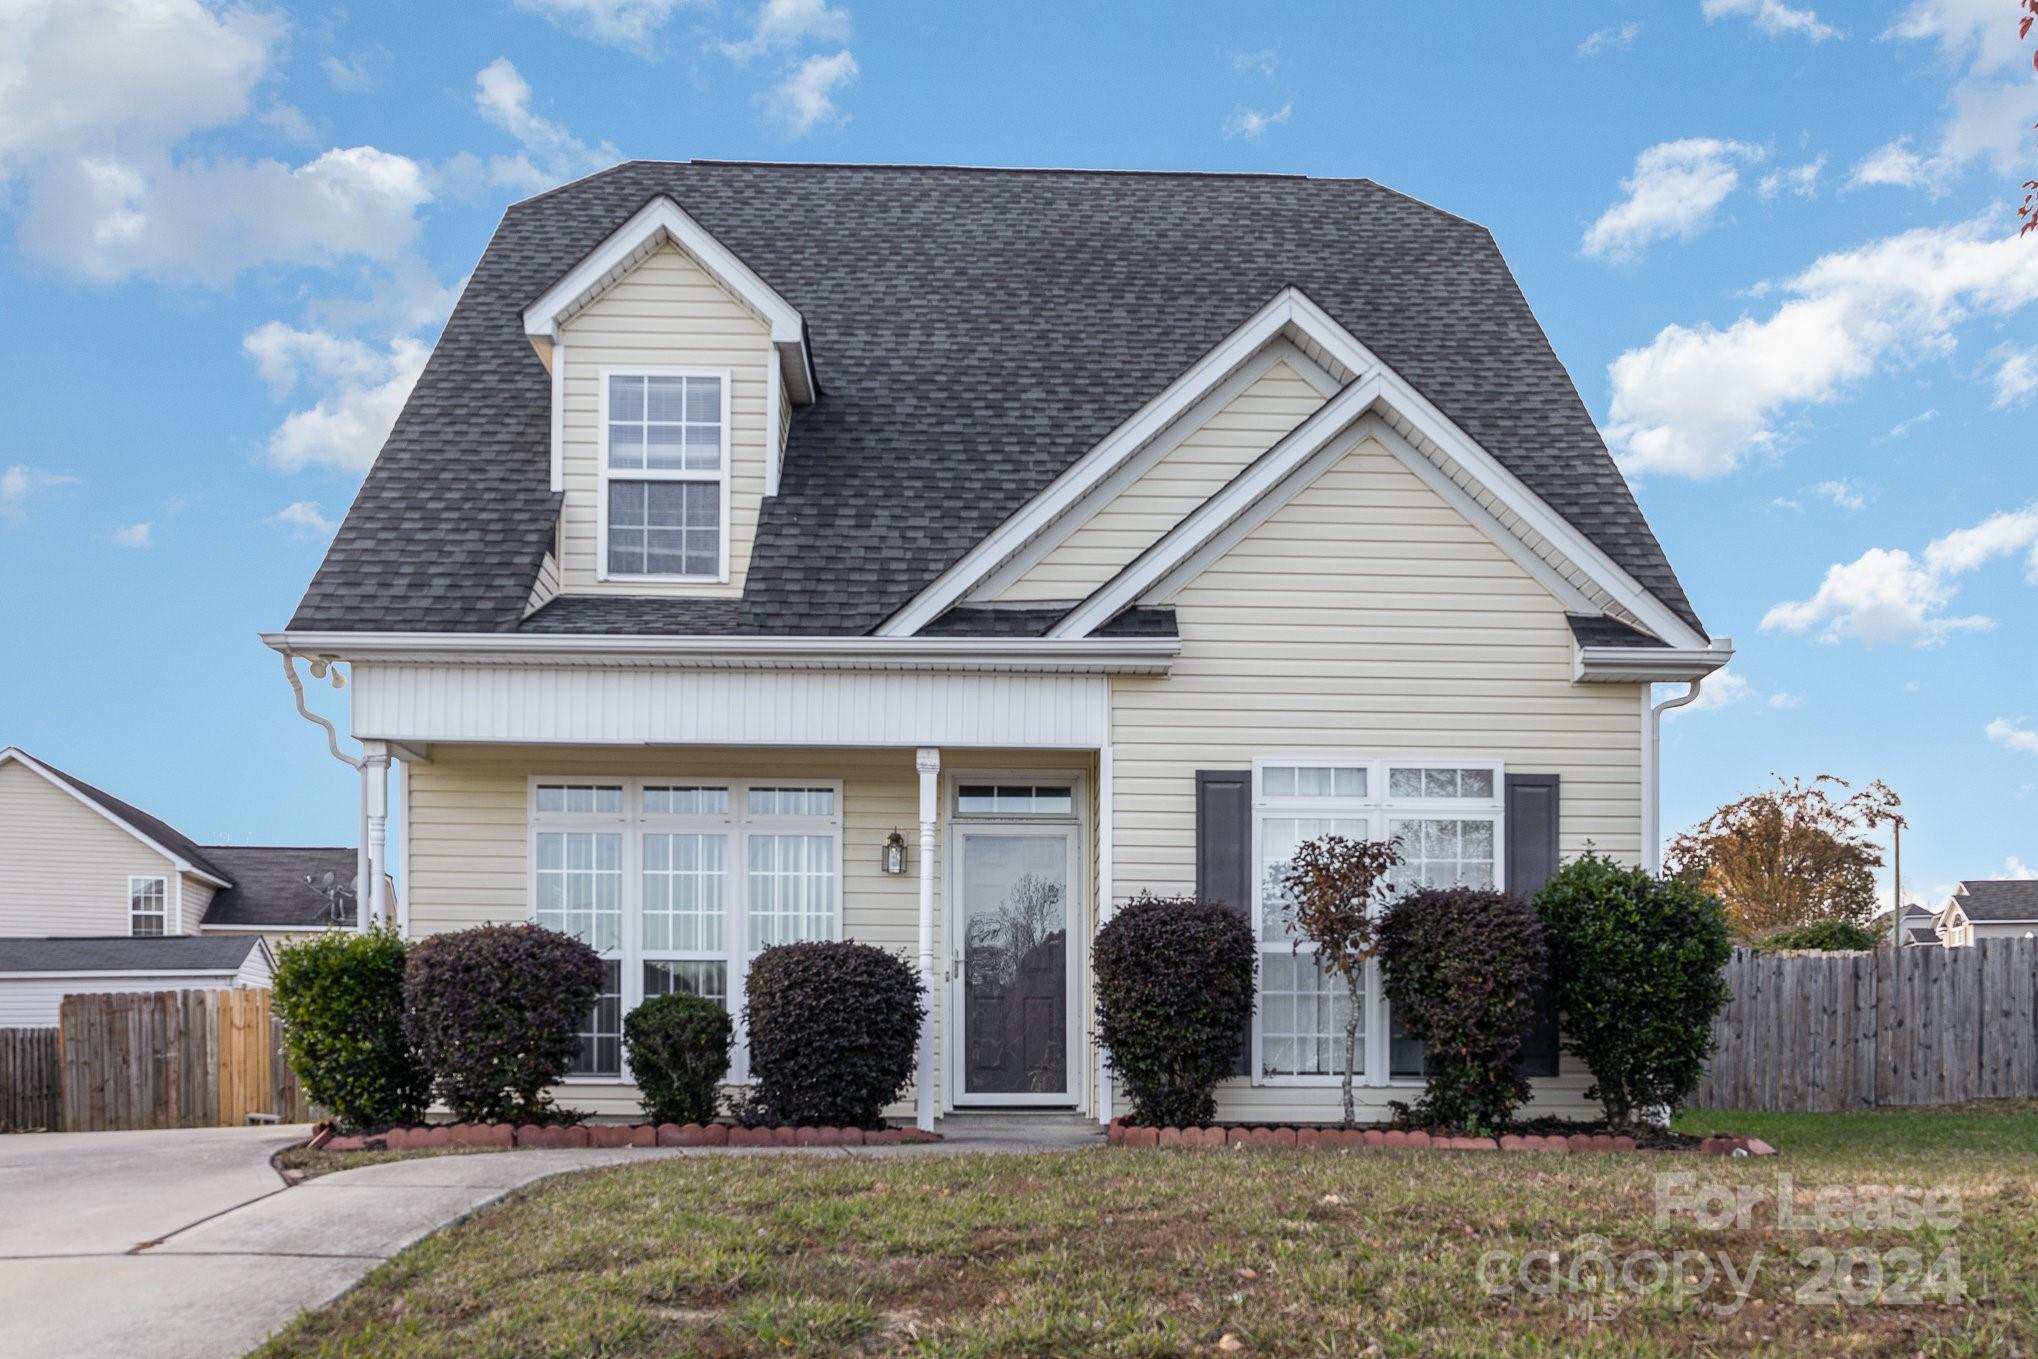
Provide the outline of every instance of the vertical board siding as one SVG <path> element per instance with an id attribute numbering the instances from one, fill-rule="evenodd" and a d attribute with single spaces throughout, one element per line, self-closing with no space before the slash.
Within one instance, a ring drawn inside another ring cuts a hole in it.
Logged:
<path id="1" fill-rule="evenodd" d="M 668 244 L 647 258 L 564 324 L 561 337 L 566 357 L 562 451 L 563 501 L 560 536 L 559 589 L 569 593 L 678 594 L 692 596 L 738 596 L 742 591 L 766 484 L 767 363 L 776 362 L 768 326 L 682 251 Z M 597 580 L 601 368 L 669 366 L 730 370 L 729 581 L 725 584 L 679 584 Z"/>
<path id="2" fill-rule="evenodd" d="M 174 897 L 177 872 L 170 860 L 19 761 L 0 763 L 0 874 L 0 936 L 127 935 L 129 930 L 127 890 L 129 875 L 164 876 L 168 895 Z M 195 932 L 195 922 L 187 920 L 187 931 Z"/>
<path id="3" fill-rule="evenodd" d="M 1907 948 L 1869 953 L 1764 955 L 1737 949 L 1724 974 L 1732 997 L 1713 1025 L 1714 1053 L 1693 1104 L 1698 1108 L 1814 1112 L 1951 1104 L 1981 1099 L 2038 1098 L 2038 940 L 1994 938 L 1966 948 Z"/>
<path id="4" fill-rule="evenodd" d="M 55 1130 L 61 1126 L 60 1031 L 54 1027 L 0 1028 L 0 1131 Z"/>
<path id="5" fill-rule="evenodd" d="M 65 997 L 57 1031 L 59 1122 L 66 1132 L 243 1125 L 251 1114 L 273 1115 L 283 1122 L 305 1122 L 311 1114 L 282 1054 L 280 1022 L 273 1016 L 268 990 L 238 990 L 84 994 Z"/>

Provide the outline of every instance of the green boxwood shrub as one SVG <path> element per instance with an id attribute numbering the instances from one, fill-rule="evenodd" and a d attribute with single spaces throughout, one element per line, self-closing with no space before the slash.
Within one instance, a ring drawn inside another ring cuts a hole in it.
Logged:
<path id="1" fill-rule="evenodd" d="M 640 1092 L 643 1111 L 649 1121 L 704 1124 L 714 1119 L 719 1107 L 720 1087 L 729 1067 L 733 1028 L 729 1014 L 714 1001 L 683 991 L 649 998 L 624 1018 L 624 1033 L 632 1071 Z"/>
<path id="2" fill-rule="evenodd" d="M 745 988 L 750 1067 L 756 1085 L 744 1117 L 753 1121 L 866 1128 L 882 1127 L 882 1108 L 899 1097 L 911 1080 L 925 1000 L 917 973 L 902 958 L 877 947 L 849 942 L 807 942 L 769 947 L 752 963 Z"/>
<path id="3" fill-rule="evenodd" d="M 1753 946 L 1758 952 L 1771 953 L 1793 951 L 1874 951 L 1884 937 L 1852 921 L 1828 919 L 1779 930 L 1757 941 Z"/>
<path id="4" fill-rule="evenodd" d="M 1659 878 L 1591 853 L 1561 867 L 1535 898 L 1543 924 L 1567 1047 L 1585 1063 L 1595 1078 L 1587 1097 L 1599 1099 L 1610 1124 L 1629 1126 L 1638 1110 L 1654 1106 L 1673 1108 L 1696 1088 L 1712 1048 L 1711 1025 L 1730 995 L 1721 973 L 1732 952 L 1722 904 L 1686 881 Z"/>
<path id="5" fill-rule="evenodd" d="M 562 1117 L 542 1093 L 568 1073 L 578 1055 L 579 1035 L 599 994 L 605 970 L 596 952 L 575 938 L 534 924 L 481 926 L 462 931 L 432 935 L 412 945 L 405 978 L 406 1028 L 433 1073 L 436 1096 L 462 1121 L 547 1121 Z"/>
<path id="6" fill-rule="evenodd" d="M 1424 1041 L 1425 1092 L 1412 1109 L 1413 1118 L 1428 1126 L 1491 1132 L 1504 1126 L 1531 1092 L 1529 1081 L 1516 1072 L 1516 1060 L 1534 1017 L 1536 987 L 1547 965 L 1543 931 L 1533 906 L 1501 891 L 1456 888 L 1421 890 L 1395 900 L 1380 918 L 1379 933 L 1385 992 L 1394 1014 L 1409 1034 Z"/>
<path id="7" fill-rule="evenodd" d="M 1108 1053 L 1112 1075 L 1125 1086 L 1130 1102 L 1129 1121 L 1143 1126 L 1193 1126 L 1207 1124 L 1215 1116 L 1214 1085 L 1232 1073 L 1243 1028 L 1253 1014 L 1257 942 L 1245 917 L 1220 905 L 1188 898 L 1141 896 L 1121 908 L 1098 933 L 1091 953 L 1098 999 L 1098 1040 Z"/>
<path id="8" fill-rule="evenodd" d="M 362 933 L 324 933 L 284 946 L 278 954 L 272 985 L 272 1004 L 283 1022 L 285 1054 L 309 1101 L 328 1112 L 342 1129 L 357 1130 L 417 1121 L 430 1101 L 431 1075 L 405 1033 L 404 988 L 407 950 L 404 941 L 390 929 Z"/>

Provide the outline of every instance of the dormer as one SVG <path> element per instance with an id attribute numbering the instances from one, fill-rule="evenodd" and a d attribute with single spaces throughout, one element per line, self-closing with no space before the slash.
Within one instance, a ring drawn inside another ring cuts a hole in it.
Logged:
<path id="1" fill-rule="evenodd" d="M 792 409 L 813 402 L 815 387 L 803 319 L 787 301 L 668 197 L 655 197 L 524 311 L 525 331 L 551 376 L 551 486 L 563 495 L 555 561 L 558 592 L 727 597 L 741 595 L 763 500 L 776 494 Z"/>

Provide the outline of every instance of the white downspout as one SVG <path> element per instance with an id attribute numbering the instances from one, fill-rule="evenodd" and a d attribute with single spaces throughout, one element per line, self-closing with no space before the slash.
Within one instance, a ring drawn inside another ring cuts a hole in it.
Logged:
<path id="1" fill-rule="evenodd" d="M 1110 921 L 1115 911 L 1114 861 L 1114 750 L 1106 743 L 1098 751 L 1097 867 L 1097 899 L 1096 918 L 1098 931 Z M 1097 1096 L 1094 1110 L 1098 1123 L 1108 1126 L 1115 1115 L 1112 1077 L 1104 1049 L 1098 1044 L 1096 1063 Z M 1094 1021 L 1093 1006 L 1085 1023 L 1086 1033 Z"/>
<path id="2" fill-rule="evenodd" d="M 302 682 L 294 667 L 295 655 L 285 650 L 281 655 L 283 668 L 300 716 L 324 729 L 331 755 L 360 773 L 363 781 L 357 837 L 356 908 L 356 931 L 365 931 L 368 925 L 367 904 L 371 895 L 370 886 L 374 865 L 371 861 L 369 846 L 369 799 L 367 786 L 368 772 L 365 759 L 346 754 L 340 747 L 335 726 L 330 720 L 311 711 L 306 704 Z M 314 677 L 320 677 L 321 667 L 330 668 L 330 662 L 313 660 Z M 337 690 L 343 683 L 337 671 L 332 670 L 333 685 Z"/>
<path id="3" fill-rule="evenodd" d="M 925 1007 L 920 1034 L 916 1088 L 916 1122 L 919 1129 L 932 1132 L 935 1119 L 934 1018 L 937 1003 L 934 957 L 934 902 L 940 751 L 934 748 L 920 748 L 915 754 L 919 785 L 919 912 L 918 935 L 920 976 Z"/>
<path id="4" fill-rule="evenodd" d="M 1688 705 L 1699 696 L 1702 680 L 1688 681 L 1685 692 L 1648 709 L 1644 745 L 1643 868 L 1653 876 L 1661 872 L 1660 796 L 1660 725 L 1664 711 Z M 1653 697 L 1653 686 L 1643 686 L 1643 701 L 1646 706 Z"/>

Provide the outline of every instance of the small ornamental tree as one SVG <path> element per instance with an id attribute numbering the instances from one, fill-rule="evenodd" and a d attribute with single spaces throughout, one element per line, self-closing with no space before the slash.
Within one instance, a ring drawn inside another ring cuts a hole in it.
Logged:
<path id="1" fill-rule="evenodd" d="M 1488 1132 L 1502 1128 L 1530 1094 L 1530 1083 L 1515 1070 L 1516 1058 L 1534 1019 L 1535 991 L 1547 965 L 1543 932 L 1534 908 L 1520 899 L 1498 891 L 1457 888 L 1421 890 L 1397 900 L 1381 915 L 1378 932 L 1386 996 L 1405 1031 L 1424 1042 L 1425 1091 L 1412 1112 L 1425 1125 Z"/>
<path id="2" fill-rule="evenodd" d="M 1696 1088 L 1712 1048 L 1711 1023 L 1731 995 L 1721 973 L 1732 952 L 1723 906 L 1685 879 L 1657 879 L 1642 871 L 1590 853 L 1561 867 L 1537 895 L 1567 1047 L 1590 1068 L 1595 1082 L 1586 1095 L 1601 1101 L 1608 1123 L 1630 1126 L 1638 1110 L 1655 1106 L 1673 1108 Z"/>
<path id="3" fill-rule="evenodd" d="M 436 1095 L 461 1121 L 547 1121 L 562 1117 L 542 1093 L 571 1071 L 579 1052 L 580 1034 L 600 993 L 605 969 L 595 950 L 571 936 L 532 924 L 484 926 L 429 936 L 412 946 L 405 977 L 406 1024 L 410 1037 L 434 1073 Z"/>
<path id="4" fill-rule="evenodd" d="M 632 1072 L 639 1087 L 644 1114 L 653 1123 L 704 1124 L 714 1120 L 718 1109 L 720 1086 L 729 1068 L 733 1028 L 731 1018 L 719 1003 L 681 991 L 647 999 L 624 1018 L 624 1031 Z"/>
<path id="5" fill-rule="evenodd" d="M 1792 951 L 1874 951 L 1881 940 L 1878 934 L 1854 922 L 1838 920 L 1824 920 L 1792 928 L 1780 930 L 1757 941 L 1753 947 L 1764 954 Z"/>
<path id="6" fill-rule="evenodd" d="M 1113 1076 L 1124 1083 L 1131 1102 L 1130 1122 L 1144 1126 L 1193 1126 L 1206 1124 L 1215 1116 L 1214 1086 L 1230 1074 L 1254 1003 L 1256 946 L 1250 925 L 1241 913 L 1191 898 L 1160 898 L 1143 894 L 1120 909 L 1096 935 L 1092 956 L 1098 1000 L 1098 1043 L 1108 1052 Z"/>
<path id="7" fill-rule="evenodd" d="M 377 929 L 362 933 L 328 932 L 286 945 L 279 953 L 272 982 L 272 1001 L 283 1022 L 285 1054 L 309 1101 L 327 1111 L 341 1128 L 352 1130 L 415 1122 L 430 1101 L 431 1075 L 407 1037 L 404 1024 L 405 943 L 393 930 Z"/>
<path id="8" fill-rule="evenodd" d="M 1356 1121 L 1354 1082 L 1366 965 L 1377 950 L 1375 910 L 1391 872 L 1404 861 L 1398 846 L 1392 842 L 1356 841 L 1333 835 L 1302 843 L 1280 873 L 1284 911 L 1298 935 L 1297 950 L 1304 941 L 1316 944 L 1318 966 L 1342 979 L 1348 991 L 1342 1078 L 1343 1126 L 1350 1128 Z"/>
<path id="9" fill-rule="evenodd" d="M 911 1080 L 924 1006 L 919 977 L 903 959 L 881 948 L 852 942 L 806 942 L 769 947 L 752 963 L 746 984 L 746 1018 L 754 1089 L 745 1119 L 811 1125 L 881 1128 L 883 1107 L 899 1097 Z"/>

